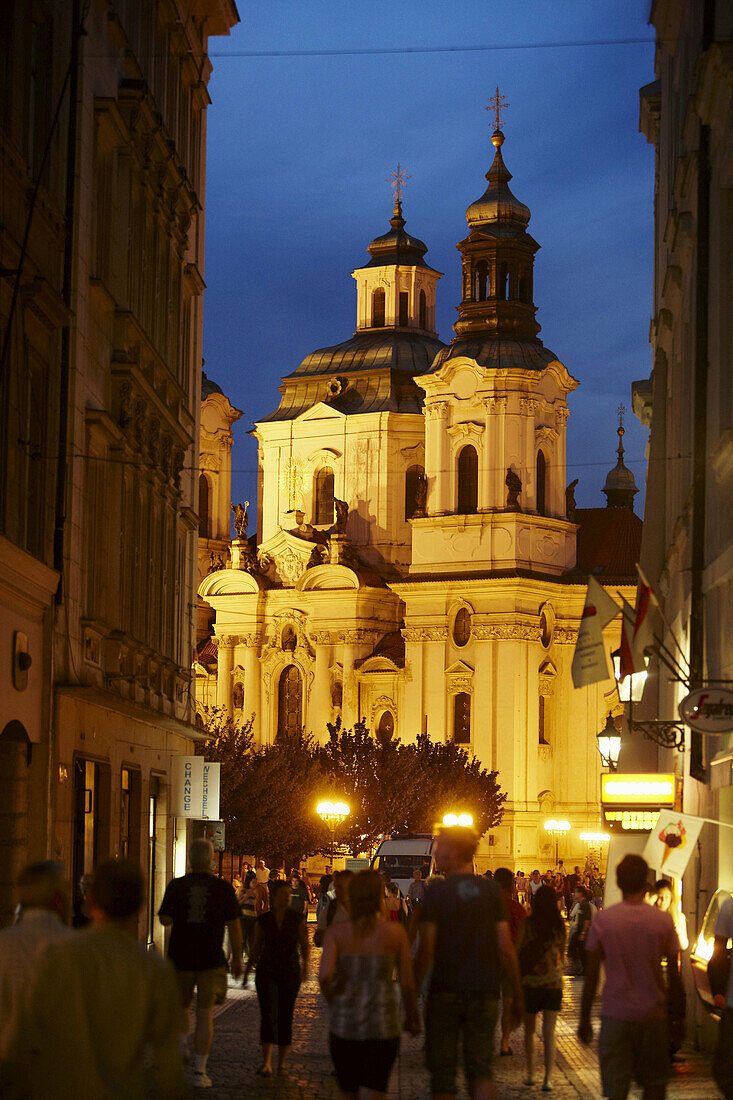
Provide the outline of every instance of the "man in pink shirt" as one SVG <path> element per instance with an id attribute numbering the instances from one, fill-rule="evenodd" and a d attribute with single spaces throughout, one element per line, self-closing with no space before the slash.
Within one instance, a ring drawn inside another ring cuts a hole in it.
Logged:
<path id="1" fill-rule="evenodd" d="M 605 976 L 602 998 L 602 1016 L 599 1050 L 603 1095 L 611 1100 L 626 1100 L 633 1077 L 643 1089 L 643 1100 L 664 1100 L 669 1069 L 669 1027 L 678 1023 L 677 1017 L 683 998 L 679 969 L 679 942 L 671 915 L 644 902 L 649 867 L 641 856 L 628 854 L 617 866 L 616 877 L 624 900 L 598 914 L 592 922 L 586 943 L 587 959 L 578 1035 L 584 1043 L 589 1044 L 593 1034 L 590 1016 L 603 961 Z M 667 961 L 667 991 L 662 970 L 663 958 Z"/>

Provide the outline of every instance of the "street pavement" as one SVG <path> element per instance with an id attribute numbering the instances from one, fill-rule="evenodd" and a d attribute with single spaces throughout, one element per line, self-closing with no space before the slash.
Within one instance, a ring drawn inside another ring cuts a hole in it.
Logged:
<path id="1" fill-rule="evenodd" d="M 328 1051 L 327 1017 L 315 976 L 321 951 L 314 949 L 311 955 L 311 976 L 300 989 L 294 1020 L 294 1041 L 289 1056 L 286 1077 L 258 1078 L 255 1073 L 260 1061 L 259 1036 L 259 1012 L 252 978 L 246 990 L 231 984 L 225 1005 L 215 1010 L 214 1040 L 208 1068 L 214 1087 L 205 1091 L 191 1089 L 191 1097 L 205 1096 L 218 1100 L 266 1097 L 275 1100 L 328 1100 L 339 1095 Z M 552 1094 L 555 1100 L 596 1100 L 601 1097 L 595 1040 L 590 1048 L 584 1046 L 575 1035 L 583 979 L 567 978 L 562 1013 L 558 1022 L 558 1054 Z M 513 1056 L 495 1059 L 495 1078 L 501 1100 L 529 1099 L 542 1096 L 542 1057 L 541 1026 L 538 1028 L 536 1056 L 539 1082 L 533 1087 L 524 1086 L 525 1070 L 522 1029 L 512 1035 Z M 401 1100 L 423 1100 L 430 1095 L 428 1078 L 424 1068 L 423 1035 L 414 1038 L 404 1034 L 400 1058 L 393 1072 L 389 1096 Z M 709 1075 L 709 1058 L 684 1048 L 682 1061 L 676 1069 L 667 1093 L 668 1100 L 714 1100 L 719 1094 Z M 459 1097 L 468 1097 L 461 1079 Z M 632 1090 L 631 1097 L 639 1097 L 641 1092 Z"/>

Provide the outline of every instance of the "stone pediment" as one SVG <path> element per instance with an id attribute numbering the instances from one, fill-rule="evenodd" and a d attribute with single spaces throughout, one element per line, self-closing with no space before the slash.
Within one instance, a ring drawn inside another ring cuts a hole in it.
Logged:
<path id="1" fill-rule="evenodd" d="M 206 600 L 213 597 L 236 595 L 258 595 L 264 586 L 261 581 L 256 575 L 242 569 L 233 569 L 229 568 L 216 571 L 207 575 L 202 581 L 198 589 L 199 596 Z"/>
<path id="2" fill-rule="evenodd" d="M 445 669 L 445 675 L 454 675 L 473 676 L 475 670 L 461 660 L 457 660 Z"/>
<path id="3" fill-rule="evenodd" d="M 318 544 L 314 541 L 298 537 L 290 532 L 281 530 L 258 547 L 258 560 L 263 574 L 274 583 L 280 583 L 285 587 L 294 587 L 308 567 L 314 550 Z"/>
<path id="4" fill-rule="evenodd" d="M 344 420 L 346 415 L 329 404 L 321 401 L 317 403 L 307 410 L 296 417 L 294 422 L 305 422 L 317 420 L 319 421 L 327 419 L 336 420 Z"/>

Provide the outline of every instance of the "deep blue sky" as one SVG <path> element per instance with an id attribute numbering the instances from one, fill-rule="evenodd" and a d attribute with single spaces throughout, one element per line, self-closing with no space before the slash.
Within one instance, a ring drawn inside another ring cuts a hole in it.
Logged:
<path id="1" fill-rule="evenodd" d="M 492 118 L 484 109 L 497 83 L 511 105 L 503 123 L 505 161 L 513 175 L 512 190 L 533 211 L 529 230 L 542 247 L 536 259 L 534 293 L 543 340 L 582 384 L 570 398 L 567 480 L 580 477 L 576 498 L 583 507 L 604 504 L 601 486 L 615 459 L 617 405 L 627 405 L 627 459 L 640 487 L 636 511 L 642 511 L 646 433 L 630 413 L 630 382 L 650 374 L 649 324 L 652 293 L 653 152 L 638 130 L 638 88 L 653 79 L 653 44 L 526 48 L 537 43 L 653 37 L 647 24 L 648 4 L 634 0 L 505 1 L 489 0 L 238 0 L 241 22 L 229 39 L 212 40 L 213 72 L 208 123 L 204 350 L 207 372 L 245 414 L 235 429 L 233 496 L 255 500 L 256 448 L 246 431 L 279 404 L 278 382 L 312 350 L 348 339 L 355 329 L 356 284 L 349 273 L 367 261 L 366 245 L 387 229 L 392 203 L 387 177 L 398 161 L 410 175 L 403 204 L 408 230 L 428 243 L 427 261 L 445 275 L 438 285 L 438 331 L 449 342 L 460 296 L 459 256 L 454 245 L 466 235 L 465 208 L 483 192 L 491 155 Z M 237 51 L 332 50 L 520 44 L 523 48 L 475 52 L 309 57 L 235 57 Z"/>

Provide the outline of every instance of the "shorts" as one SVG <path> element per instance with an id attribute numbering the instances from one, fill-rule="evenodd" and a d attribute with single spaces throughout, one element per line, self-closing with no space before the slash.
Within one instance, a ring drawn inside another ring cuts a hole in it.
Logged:
<path id="1" fill-rule="evenodd" d="M 631 1085 L 632 1077 L 643 1088 L 663 1086 L 668 1079 L 670 1068 L 667 1020 L 646 1022 L 630 1021 L 602 1016 L 598 1048 L 602 1084 L 604 1097 L 625 1095 Z"/>
<path id="2" fill-rule="evenodd" d="M 194 988 L 197 992 L 197 1006 L 207 1008 L 223 1004 L 226 998 L 227 988 L 227 969 L 224 965 L 217 968 L 195 971 L 176 970 L 176 976 L 183 1005 L 186 1009 L 192 1004 Z"/>
<path id="3" fill-rule="evenodd" d="M 464 1067 L 467 1081 L 492 1080 L 494 1035 L 498 1012 L 498 998 L 494 993 L 476 992 L 432 991 L 428 995 L 426 1018 L 426 1064 L 431 1077 L 433 1093 L 456 1094 L 459 1040 L 462 1036 Z"/>
<path id="4" fill-rule="evenodd" d="M 563 993 L 562 988 L 544 987 L 534 987 L 524 985 L 523 989 L 526 1013 L 532 1015 L 536 1014 L 541 1011 L 560 1011 Z"/>
<path id="5" fill-rule="evenodd" d="M 331 1032 L 329 1036 L 330 1051 L 340 1090 L 347 1093 L 357 1093 L 360 1088 L 369 1089 L 379 1093 L 387 1093 L 390 1075 L 399 1051 L 400 1037 L 383 1039 L 353 1040 L 343 1038 Z"/>

